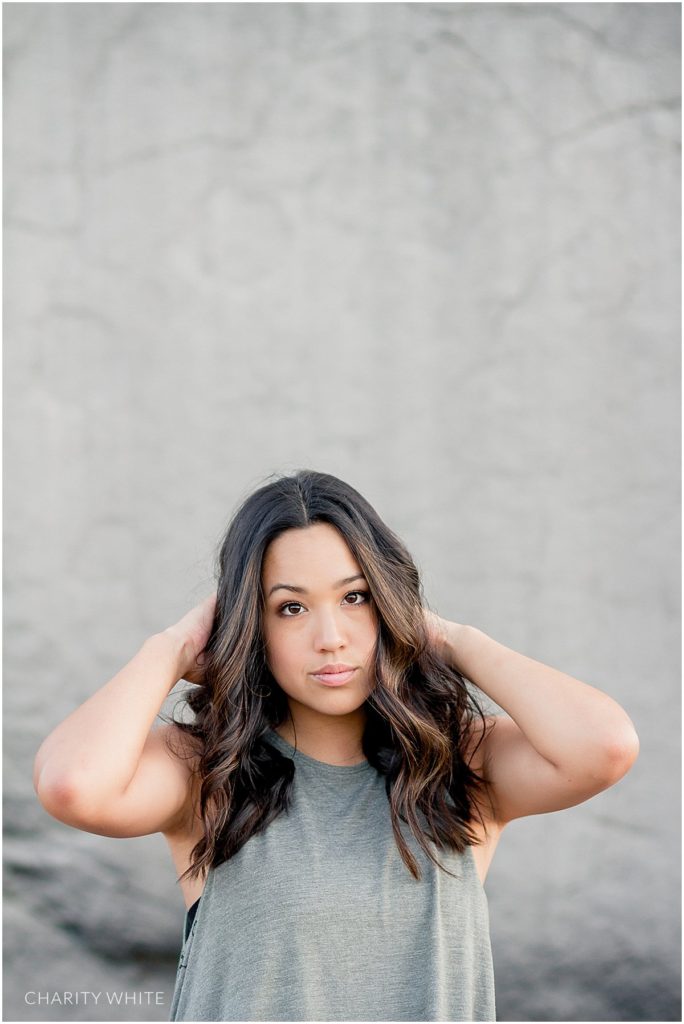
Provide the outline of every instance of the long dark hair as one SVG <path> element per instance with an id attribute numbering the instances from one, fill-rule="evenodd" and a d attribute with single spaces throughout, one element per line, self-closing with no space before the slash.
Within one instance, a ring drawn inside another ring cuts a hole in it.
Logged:
<path id="1" fill-rule="evenodd" d="M 262 565 L 268 545 L 283 532 L 325 522 L 337 528 L 365 575 L 378 618 L 378 631 L 362 746 L 368 762 L 384 777 L 394 834 L 402 858 L 414 878 L 421 878 L 419 867 L 402 834 L 399 821 L 405 822 L 428 857 L 444 870 L 429 845 L 461 851 L 480 840 L 470 825 L 474 816 L 486 827 L 476 795 L 488 789 L 485 780 L 468 764 L 464 752 L 479 716 L 484 736 L 485 716 L 461 675 L 443 660 L 429 640 L 423 616 L 424 603 L 419 573 L 407 549 L 360 493 L 333 475 L 307 470 L 274 479 L 249 495 L 233 517 L 218 550 L 216 614 L 205 652 L 204 682 L 190 689 L 183 698 L 194 713 L 193 722 L 175 722 L 178 728 L 192 737 L 199 785 L 199 810 L 205 833 L 192 850 L 190 866 L 181 877 L 196 877 L 233 856 L 253 834 L 263 831 L 288 805 L 295 764 L 267 741 L 267 730 L 280 724 L 289 714 L 287 699 L 267 667 L 262 631 Z"/>

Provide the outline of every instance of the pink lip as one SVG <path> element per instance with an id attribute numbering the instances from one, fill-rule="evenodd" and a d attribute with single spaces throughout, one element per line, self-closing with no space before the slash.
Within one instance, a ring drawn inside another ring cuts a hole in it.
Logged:
<path id="1" fill-rule="evenodd" d="M 328 686 L 337 686 L 342 685 L 351 679 L 357 669 L 353 668 L 349 668 L 344 671 L 332 672 L 328 670 L 317 673 L 312 673 L 313 677 Z"/>

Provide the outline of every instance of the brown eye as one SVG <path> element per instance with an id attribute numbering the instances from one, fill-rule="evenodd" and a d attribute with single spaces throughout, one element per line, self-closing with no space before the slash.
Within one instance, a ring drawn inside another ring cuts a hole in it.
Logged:
<path id="1" fill-rule="evenodd" d="M 280 607 L 279 614 L 285 617 L 299 617 L 298 614 L 290 614 L 285 610 L 293 607 L 296 608 L 302 608 L 301 604 L 294 602 L 288 602 Z"/>

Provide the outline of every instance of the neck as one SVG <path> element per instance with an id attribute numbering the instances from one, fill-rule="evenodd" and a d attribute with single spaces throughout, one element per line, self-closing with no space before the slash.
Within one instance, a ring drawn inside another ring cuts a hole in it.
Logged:
<path id="1" fill-rule="evenodd" d="M 360 763 L 366 760 L 362 747 L 362 738 L 365 722 L 365 711 L 362 707 L 347 715 L 334 716 L 322 714 L 289 700 L 291 717 L 288 717 L 275 728 L 276 732 L 299 751 L 317 760 L 334 765 L 349 766 Z"/>

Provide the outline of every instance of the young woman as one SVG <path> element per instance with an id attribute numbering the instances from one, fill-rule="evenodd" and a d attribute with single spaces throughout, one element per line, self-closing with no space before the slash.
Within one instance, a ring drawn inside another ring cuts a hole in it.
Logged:
<path id="1" fill-rule="evenodd" d="M 614 784 L 627 772 L 638 754 L 638 739 L 627 713 L 605 693 L 503 646 L 475 627 L 443 620 L 425 607 L 419 574 L 403 544 L 355 489 L 331 475 L 306 471 L 261 486 L 236 512 L 220 548 L 217 591 L 176 624 L 147 640 L 132 661 L 52 732 L 36 755 L 34 784 L 45 809 L 61 821 L 87 831 L 118 838 L 163 832 L 179 875 L 187 911 L 170 1019 L 207 1021 L 254 1020 L 495 1020 L 494 982 L 484 881 L 502 830 L 513 819 L 576 805 Z M 168 693 L 180 678 L 195 684 L 186 697 L 193 719 L 152 726 Z M 465 679 L 475 684 L 506 713 L 484 715 Z"/>

